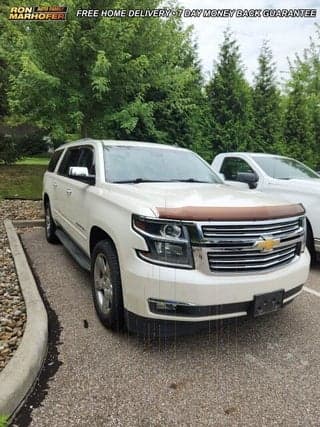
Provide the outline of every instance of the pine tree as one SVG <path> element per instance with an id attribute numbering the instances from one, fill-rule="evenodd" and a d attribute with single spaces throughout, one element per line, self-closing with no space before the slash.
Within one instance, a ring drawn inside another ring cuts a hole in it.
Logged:
<path id="1" fill-rule="evenodd" d="M 206 88 L 211 115 L 211 124 L 212 134 L 211 139 L 213 152 L 249 150 L 252 149 L 252 141 L 251 137 L 252 123 L 252 114 L 251 95 L 249 86 L 245 79 L 238 46 L 236 41 L 228 29 L 224 35 L 224 40 L 222 44 L 219 56 L 219 60 L 215 68 L 213 76 Z"/>
<path id="2" fill-rule="evenodd" d="M 318 169 L 320 165 L 320 154 L 319 150 L 320 144 L 320 44 L 320 36 L 319 27 L 318 25 L 315 37 L 310 39 L 310 46 L 304 52 L 303 56 L 296 55 L 295 60 L 290 65 L 290 78 L 287 84 L 287 93 L 284 128 L 284 135 L 287 153 L 305 162 L 310 166 Z"/>
<path id="3" fill-rule="evenodd" d="M 275 66 L 272 57 L 272 52 L 266 40 L 263 44 L 258 60 L 259 67 L 258 72 L 255 76 L 253 90 L 253 104 L 254 124 L 252 136 L 256 150 L 271 153 L 278 153 L 282 151 L 281 138 L 281 97 L 277 85 L 275 74 Z"/>
<path id="4" fill-rule="evenodd" d="M 308 164 L 312 167 L 316 167 L 316 156 L 314 134 L 312 123 L 312 119 L 305 94 L 303 82 L 296 75 L 290 83 L 290 89 L 287 100 L 287 104 L 285 113 L 284 128 L 283 135 L 284 133 L 285 150 L 288 155 Z"/>

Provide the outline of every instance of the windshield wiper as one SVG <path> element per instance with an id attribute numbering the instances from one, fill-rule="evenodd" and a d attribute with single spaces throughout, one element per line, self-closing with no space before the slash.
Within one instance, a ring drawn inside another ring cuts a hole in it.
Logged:
<path id="1" fill-rule="evenodd" d="M 124 180 L 112 181 L 112 183 L 123 184 L 131 183 L 135 184 L 142 183 L 149 183 L 166 182 L 170 183 L 175 182 L 196 183 L 213 183 L 209 181 L 205 181 L 197 180 L 192 178 L 184 179 L 161 180 L 153 180 L 141 178 L 135 178 L 137 179 L 128 180 Z"/>
<path id="2" fill-rule="evenodd" d="M 198 180 L 193 178 L 189 178 L 187 179 L 174 179 L 169 181 L 172 182 L 178 182 L 195 183 L 213 183 L 209 181 L 206 181 Z"/>
<path id="3" fill-rule="evenodd" d="M 112 183 L 124 184 L 128 183 L 132 183 L 136 184 L 141 183 L 146 183 L 163 182 L 167 182 L 169 181 L 159 180 L 152 180 L 141 178 L 135 178 L 137 179 L 127 180 L 112 181 Z"/>

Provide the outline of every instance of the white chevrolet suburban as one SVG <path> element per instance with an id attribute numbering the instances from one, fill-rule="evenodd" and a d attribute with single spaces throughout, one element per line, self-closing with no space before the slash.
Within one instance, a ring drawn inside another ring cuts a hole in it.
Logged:
<path id="1" fill-rule="evenodd" d="M 221 153 L 214 158 L 212 165 L 213 170 L 223 179 L 225 183 L 241 188 L 247 188 L 256 189 L 274 197 L 280 198 L 289 203 L 302 203 L 306 209 L 307 217 L 307 246 L 314 262 L 316 258 L 316 253 L 320 253 L 320 175 L 302 163 L 294 159 L 282 156 L 260 153 L 236 153 Z"/>
<path id="2" fill-rule="evenodd" d="M 61 241 L 79 263 L 86 269 L 91 271 L 93 298 L 97 314 L 104 325 L 116 331 L 125 326 L 128 330 L 144 334 L 165 336 L 189 332 L 214 320 L 248 315 L 257 316 L 277 310 L 297 297 L 308 277 L 310 257 L 305 247 L 305 214 L 303 206 L 270 199 L 262 194 L 238 190 L 224 184 L 205 161 L 191 151 L 171 146 L 138 142 L 83 139 L 63 146 L 55 151 L 44 178 L 43 194 L 47 241 L 52 242 Z"/>

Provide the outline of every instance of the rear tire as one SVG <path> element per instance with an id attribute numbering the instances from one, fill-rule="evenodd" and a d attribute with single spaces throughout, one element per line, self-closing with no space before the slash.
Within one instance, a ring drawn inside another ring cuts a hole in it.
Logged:
<path id="1" fill-rule="evenodd" d="M 59 239 L 57 237 L 55 233 L 56 231 L 56 226 L 52 217 L 50 205 L 50 201 L 46 201 L 45 204 L 45 230 L 46 238 L 48 242 L 54 244 L 59 243 Z"/>
<path id="2" fill-rule="evenodd" d="M 121 280 L 119 263 L 117 253 L 113 244 L 109 240 L 105 240 L 98 243 L 95 247 L 92 256 L 92 265 L 91 269 L 92 283 L 92 290 L 94 305 L 98 316 L 103 325 L 114 331 L 119 331 L 123 329 L 124 323 L 124 317 L 123 300 Z"/>

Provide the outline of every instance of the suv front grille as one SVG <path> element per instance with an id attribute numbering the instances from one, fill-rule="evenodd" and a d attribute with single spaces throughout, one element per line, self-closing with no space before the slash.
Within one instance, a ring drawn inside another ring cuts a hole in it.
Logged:
<path id="1" fill-rule="evenodd" d="M 203 224 L 201 228 L 204 240 L 209 247 L 207 252 L 209 268 L 212 272 L 251 272 L 269 269 L 291 262 L 299 253 L 304 236 L 303 218 L 294 218 L 291 220 L 283 220 L 229 223 L 211 223 Z M 263 248 L 265 242 L 271 243 L 272 248 Z"/>
<path id="2" fill-rule="evenodd" d="M 253 237 L 258 238 L 264 235 L 278 237 L 297 231 L 300 227 L 300 220 L 296 218 L 296 219 L 279 223 L 271 223 L 267 224 L 263 222 L 257 222 L 257 224 L 251 224 L 241 223 L 230 225 L 203 225 L 202 230 L 204 238 L 215 239 L 215 238 L 224 239 L 233 238 L 231 239 L 240 238 L 251 238 Z"/>

